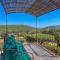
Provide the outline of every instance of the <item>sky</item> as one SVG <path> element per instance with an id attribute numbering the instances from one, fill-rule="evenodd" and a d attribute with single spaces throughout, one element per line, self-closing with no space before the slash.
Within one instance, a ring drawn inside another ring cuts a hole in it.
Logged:
<path id="1" fill-rule="evenodd" d="M 31 26 L 36 27 L 36 17 L 30 14 L 24 13 L 10 13 L 12 14 L 8 14 L 7 17 L 8 21 L 8 25 L 27 25 Z M 60 25 L 60 9 L 53 11 L 38 17 L 37 20 L 37 24 L 38 22 L 37 26 L 40 28 L 42 28 L 48 26 Z M 6 25 L 6 15 L 4 9 L 2 5 L 0 5 L 0 25 Z"/>

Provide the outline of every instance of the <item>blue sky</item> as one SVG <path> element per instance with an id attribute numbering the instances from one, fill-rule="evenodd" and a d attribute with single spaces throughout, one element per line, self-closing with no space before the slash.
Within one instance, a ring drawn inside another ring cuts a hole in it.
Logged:
<path id="1" fill-rule="evenodd" d="M 18 24 L 19 25 L 24 25 L 22 24 L 31 26 L 35 27 L 36 25 L 36 17 L 26 13 L 12 13 L 7 15 L 8 23 L 10 25 L 14 25 Z M 38 20 L 38 27 L 42 28 L 43 27 L 56 25 L 60 25 L 60 9 L 56 10 L 52 12 L 45 14 L 41 16 L 39 16 L 37 20 Z M 6 23 L 6 16 L 5 12 L 3 8 L 4 7 L 0 5 L 0 25 L 5 25 Z"/>

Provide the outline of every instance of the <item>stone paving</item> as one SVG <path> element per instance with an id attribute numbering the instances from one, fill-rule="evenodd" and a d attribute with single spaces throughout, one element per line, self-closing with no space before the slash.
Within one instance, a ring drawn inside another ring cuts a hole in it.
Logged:
<path id="1" fill-rule="evenodd" d="M 43 48 L 40 47 L 40 48 L 33 44 L 30 44 L 30 45 L 25 44 L 24 46 L 27 51 L 27 52 L 30 52 L 28 54 L 31 56 L 32 60 L 60 60 L 60 57 L 54 57 L 49 53 L 47 51 L 43 50 Z M 33 51 L 33 50 L 35 50 Z M 36 51 L 34 52 L 34 51 Z M 37 52 L 35 53 L 35 52 Z M 36 53 L 38 53 L 36 54 Z M 38 54 L 38 55 L 37 55 Z"/>

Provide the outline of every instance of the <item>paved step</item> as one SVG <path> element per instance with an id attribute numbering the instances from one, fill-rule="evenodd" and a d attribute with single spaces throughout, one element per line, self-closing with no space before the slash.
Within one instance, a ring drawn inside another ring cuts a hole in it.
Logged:
<path id="1" fill-rule="evenodd" d="M 37 45 L 31 44 L 30 45 L 27 45 L 27 44 L 24 46 L 27 51 L 27 52 L 31 52 L 33 55 L 34 56 L 34 59 L 33 60 L 60 60 L 60 58 L 59 57 L 52 57 L 52 55 L 45 50 L 43 48 L 39 46 L 39 47 Z M 35 53 L 35 52 L 37 52 Z M 36 54 L 36 53 L 38 53 Z M 38 54 L 38 55 L 37 55 Z"/>

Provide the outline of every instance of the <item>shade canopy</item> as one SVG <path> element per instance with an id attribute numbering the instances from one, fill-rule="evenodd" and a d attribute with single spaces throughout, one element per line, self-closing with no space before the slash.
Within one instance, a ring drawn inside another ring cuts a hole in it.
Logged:
<path id="1" fill-rule="evenodd" d="M 8 14 L 9 13 L 14 13 L 18 12 L 29 13 L 35 16 L 40 16 L 47 13 L 60 8 L 60 0 L 2 0 L 2 4 L 4 8 L 6 13 Z"/>

